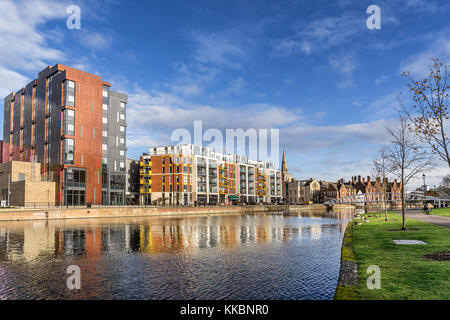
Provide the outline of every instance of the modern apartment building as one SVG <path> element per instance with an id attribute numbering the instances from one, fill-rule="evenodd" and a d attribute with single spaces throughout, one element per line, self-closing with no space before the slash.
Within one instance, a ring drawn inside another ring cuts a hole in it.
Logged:
<path id="1" fill-rule="evenodd" d="M 244 203 L 255 203 L 262 202 L 273 203 L 281 200 L 282 192 L 281 171 L 275 168 L 273 163 L 269 162 L 250 160 L 244 156 L 233 154 L 223 154 L 215 152 L 208 148 L 194 145 L 182 145 L 151 148 L 149 154 L 144 154 L 140 159 L 140 201 L 144 204 L 163 204 L 184 205 L 198 203 L 230 203 L 237 201 Z"/>
<path id="2" fill-rule="evenodd" d="M 125 199 L 126 111 L 127 96 L 110 90 L 111 85 L 96 75 L 62 65 L 57 64 L 46 68 L 39 73 L 37 78 L 21 89 L 8 95 L 4 100 L 4 119 L 3 140 L 9 151 L 8 160 L 28 161 L 41 163 L 41 180 L 56 182 L 56 203 L 67 205 L 102 204 L 123 204 Z"/>
<path id="3" fill-rule="evenodd" d="M 134 204 L 139 204 L 140 172 L 139 160 L 130 159 L 126 158 L 126 174 L 127 172 L 126 181 L 126 203 L 131 205 Z"/>

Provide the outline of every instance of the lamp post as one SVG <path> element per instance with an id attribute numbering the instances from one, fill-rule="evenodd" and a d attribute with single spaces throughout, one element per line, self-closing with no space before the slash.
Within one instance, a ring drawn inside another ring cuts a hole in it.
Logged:
<path id="1" fill-rule="evenodd" d="M 424 174 L 422 175 L 423 181 L 423 188 L 424 196 L 426 196 L 426 185 L 425 181 L 426 175 Z"/>

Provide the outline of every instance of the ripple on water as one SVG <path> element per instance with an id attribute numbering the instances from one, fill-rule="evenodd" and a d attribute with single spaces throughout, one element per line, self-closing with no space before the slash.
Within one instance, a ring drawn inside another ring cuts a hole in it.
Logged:
<path id="1" fill-rule="evenodd" d="M 3 224 L 7 231 L 0 234 L 0 299 L 332 299 L 337 282 L 340 264 L 340 247 L 345 225 L 344 221 L 327 218 L 288 216 L 256 216 L 224 216 L 181 218 L 113 220 L 89 220 L 88 227 L 81 222 L 65 223 L 54 221 L 38 226 L 22 223 L 11 228 Z M 81 290 L 69 291 L 66 287 L 66 268 L 73 263 L 81 268 Z"/>

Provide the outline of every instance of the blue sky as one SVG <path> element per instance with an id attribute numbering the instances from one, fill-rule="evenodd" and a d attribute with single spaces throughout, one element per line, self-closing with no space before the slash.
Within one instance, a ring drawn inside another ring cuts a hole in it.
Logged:
<path id="1" fill-rule="evenodd" d="M 370 174 L 371 160 L 381 144 L 388 142 L 385 128 L 395 117 L 396 96 L 406 87 L 399 74 L 408 69 L 419 76 L 425 73 L 431 57 L 449 58 L 450 52 L 449 3 L 442 1 L 408 0 L 373 1 L 351 0 L 323 1 L 258 1 L 254 0 L 226 1 L 53 1 L 0 0 L 0 93 L 2 106 L 4 95 L 23 86 L 46 66 L 61 63 L 101 75 L 103 79 L 112 83 L 114 89 L 128 94 L 128 157 L 136 157 L 151 146 L 170 143 L 170 133 L 177 128 L 192 129 L 194 120 L 202 120 L 204 129 L 211 128 L 280 128 L 280 145 L 286 149 L 289 169 L 296 178 L 338 179 Z M 81 6 L 81 30 L 69 30 L 66 26 L 66 8 L 72 4 Z M 381 7 L 381 30 L 369 30 L 366 26 L 367 6 L 375 4 Z M 430 184 L 437 184 L 449 168 L 440 167 L 427 173 Z"/>

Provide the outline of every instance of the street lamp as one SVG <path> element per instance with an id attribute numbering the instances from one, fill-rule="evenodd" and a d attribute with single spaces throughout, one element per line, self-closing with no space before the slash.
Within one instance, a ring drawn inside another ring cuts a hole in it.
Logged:
<path id="1" fill-rule="evenodd" d="M 425 180 L 426 176 L 424 173 L 422 176 L 423 180 L 423 184 L 424 182 L 423 187 L 424 197 L 426 194 L 426 185 Z"/>

